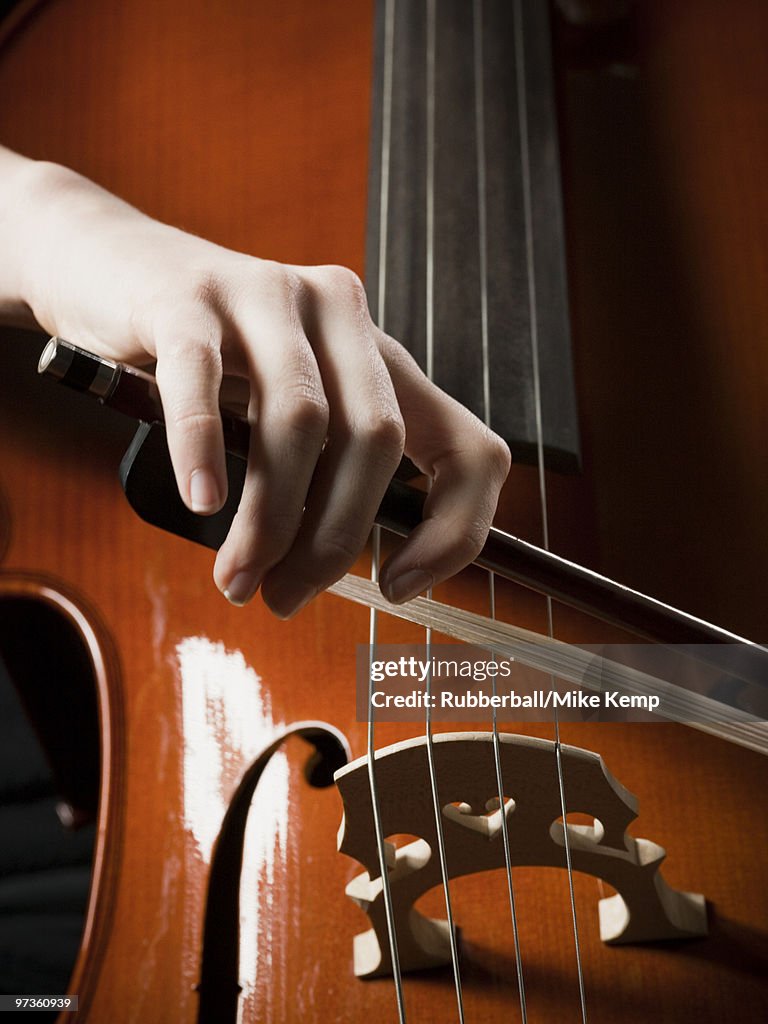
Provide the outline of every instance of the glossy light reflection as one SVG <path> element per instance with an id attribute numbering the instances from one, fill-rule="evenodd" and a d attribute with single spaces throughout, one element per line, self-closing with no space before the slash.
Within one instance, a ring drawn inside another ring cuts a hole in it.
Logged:
<path id="1" fill-rule="evenodd" d="M 263 688 L 261 678 L 239 651 L 227 650 L 223 644 L 203 637 L 189 637 L 179 642 L 176 648 L 182 684 L 182 706 L 184 743 L 183 802 L 185 826 L 195 845 L 193 855 L 210 865 L 211 852 L 230 799 L 246 768 L 272 739 L 279 726 L 273 722 L 270 700 Z M 282 961 L 285 942 L 281 924 L 270 912 L 275 892 L 281 891 L 281 871 L 285 862 L 288 837 L 289 769 L 285 755 L 279 751 L 271 760 L 253 798 L 246 834 L 241 885 L 240 983 L 243 990 L 240 1008 L 256 992 L 257 972 L 265 979 L 271 974 L 273 987 L 281 974 L 274 961 L 276 948 Z M 269 992 L 269 1002 L 277 995 Z"/>
<path id="2" fill-rule="evenodd" d="M 275 728 L 268 699 L 263 694 L 261 677 L 246 662 L 241 651 L 228 651 L 223 644 L 203 637 L 189 637 L 181 641 L 176 647 L 182 682 L 182 704 L 184 748 L 184 807 L 185 825 L 194 837 L 204 861 L 209 862 L 211 851 L 230 797 L 246 766 L 272 738 Z"/>

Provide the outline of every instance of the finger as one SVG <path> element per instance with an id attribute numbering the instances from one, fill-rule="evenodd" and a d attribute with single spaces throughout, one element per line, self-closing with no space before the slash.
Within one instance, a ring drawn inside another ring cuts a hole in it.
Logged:
<path id="1" fill-rule="evenodd" d="M 509 450 L 503 441 L 468 411 L 427 380 L 407 353 L 391 339 L 381 335 L 379 345 L 394 384 L 407 429 L 406 454 L 433 482 L 425 504 L 423 521 L 382 568 L 380 578 L 381 591 L 393 604 L 406 601 L 459 571 L 476 557 L 484 544 L 510 464 Z"/>
<path id="2" fill-rule="evenodd" d="M 362 286 L 354 274 L 342 268 L 328 267 L 305 273 L 311 287 L 312 304 L 308 312 L 308 327 L 330 408 L 328 441 L 309 490 L 305 513 L 297 537 L 286 557 L 271 570 L 263 582 L 262 593 L 267 604 L 279 617 L 289 617 L 318 593 L 345 574 L 364 548 L 382 497 L 402 456 L 405 433 L 392 383 L 377 348 Z"/>
<path id="3" fill-rule="evenodd" d="M 233 604 L 244 604 L 254 595 L 267 571 L 284 557 L 293 544 L 300 525 L 312 477 L 328 431 L 328 406 L 317 364 L 301 325 L 294 297 L 287 296 L 280 309 L 267 310 L 263 304 L 242 307 L 237 314 L 239 331 L 247 356 L 252 395 L 248 418 L 252 425 L 247 472 L 241 501 L 227 538 L 217 557 L 214 572 L 215 582 Z"/>
<path id="4" fill-rule="evenodd" d="M 192 511 L 201 514 L 210 514 L 218 510 L 226 499 L 227 487 L 219 396 L 221 377 L 220 333 L 214 324 L 207 330 L 202 329 L 199 322 L 186 323 L 180 318 L 164 333 L 158 332 L 156 344 L 157 358 L 156 377 L 163 405 L 168 445 L 180 496 Z"/>
<path id="5" fill-rule="evenodd" d="M 306 513 L 295 541 L 285 558 L 268 573 L 262 585 L 263 597 L 269 608 L 282 619 L 290 617 L 349 570 L 364 549 L 382 496 L 396 468 L 398 460 L 381 456 L 382 449 L 396 450 L 399 445 L 395 428 L 378 426 L 374 429 L 363 432 L 343 445 L 342 450 L 332 455 L 330 449 L 324 453 L 308 496 Z"/>

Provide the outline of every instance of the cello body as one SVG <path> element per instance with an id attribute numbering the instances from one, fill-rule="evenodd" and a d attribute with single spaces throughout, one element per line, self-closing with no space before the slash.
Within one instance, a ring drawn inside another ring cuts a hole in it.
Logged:
<path id="1" fill-rule="evenodd" d="M 632 65 L 594 66 L 565 33 L 558 57 L 569 275 L 585 469 L 581 478 L 550 479 L 552 548 L 645 591 L 759 641 L 765 640 L 768 486 L 761 459 L 767 424 L 762 392 L 768 377 L 768 290 L 765 286 L 768 143 L 762 133 L 768 84 L 763 57 L 768 21 L 759 3 L 641 4 Z M 79 995 L 78 1020 L 190 1024 L 197 1019 L 202 931 L 211 854 L 230 799 L 248 765 L 281 726 L 322 718 L 346 734 L 355 757 L 365 752 L 365 724 L 355 720 L 355 643 L 367 641 L 367 612 L 324 595 L 290 622 L 276 623 L 258 600 L 244 610 L 229 607 L 210 584 L 211 554 L 148 528 L 125 505 L 115 474 L 132 425 L 35 379 L 36 339 L 10 331 L 3 338 L 0 483 L 1 593 L 58 601 L 91 633 L 103 739 L 96 865 L 86 927 L 69 991 Z M 0 139 L 21 152 L 70 165 L 151 214 L 235 249 L 293 263 L 343 263 L 363 274 L 372 29 L 370 4 L 266 0 L 223 4 L 70 1 L 20 5 L 0 36 Z M 768 1003 L 768 888 L 764 883 L 768 823 L 762 757 L 679 725 L 563 725 L 563 740 L 596 751 L 640 802 L 642 831 L 669 851 L 664 874 L 671 885 L 707 895 L 710 936 L 670 946 L 610 948 L 600 942 L 596 910 L 600 884 L 585 874 L 574 878 L 590 1022 L 762 1020 Z M 359 981 L 352 972 L 352 941 L 366 921 L 343 891 L 360 867 L 335 851 L 342 804 L 334 790 L 310 790 L 303 777 L 304 745 L 294 738 L 273 759 L 256 792 L 246 834 L 240 904 L 240 1020 L 248 1021 L 396 1020 L 390 981 Z M 567 883 L 562 870 L 514 869 L 530 1020 L 578 1019 L 578 990 Z M 505 881 L 498 871 L 461 879 L 454 887 L 454 911 L 462 933 L 462 976 L 467 1020 L 510 1020 L 519 1012 Z M 456 1004 L 449 970 L 405 978 L 406 1008 L 413 1021 L 451 1020 Z M 514 467 L 502 516 L 505 529 L 537 541 L 541 530 L 534 470 Z M 499 616 L 543 630 L 546 614 L 540 597 L 512 587 L 499 591 Z M 482 610 L 485 582 L 472 572 L 437 595 Z M 555 627 L 565 639 L 600 641 L 602 628 L 557 609 Z M 381 724 L 379 744 L 416 737 L 420 727 Z M 385 620 L 380 639 L 420 641 L 419 631 Z M 433 890 L 418 908 L 440 918 L 443 896 Z M 525 728 L 526 733 L 551 740 L 551 725 Z"/>

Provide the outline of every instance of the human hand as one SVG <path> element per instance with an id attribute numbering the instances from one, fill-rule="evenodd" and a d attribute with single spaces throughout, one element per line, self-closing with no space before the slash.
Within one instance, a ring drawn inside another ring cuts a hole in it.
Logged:
<path id="1" fill-rule="evenodd" d="M 140 366 L 155 362 L 173 465 L 181 498 L 194 511 L 207 515 L 219 509 L 227 493 L 219 398 L 223 375 L 238 378 L 247 396 L 251 437 L 247 476 L 239 509 L 215 562 L 214 581 L 234 604 L 246 603 L 260 586 L 267 605 L 280 617 L 290 616 L 349 569 L 365 545 L 378 506 L 404 451 L 432 483 L 422 522 L 387 561 L 380 574 L 381 591 L 392 601 L 402 602 L 458 571 L 476 556 L 484 542 L 509 465 L 509 453 L 503 442 L 466 410 L 428 381 L 406 351 L 371 322 L 361 281 L 346 268 L 288 266 L 234 252 L 154 221 L 77 175 L 54 165 L 32 165 L 25 193 L 18 271 L 14 288 L 41 327 L 103 356 Z"/>

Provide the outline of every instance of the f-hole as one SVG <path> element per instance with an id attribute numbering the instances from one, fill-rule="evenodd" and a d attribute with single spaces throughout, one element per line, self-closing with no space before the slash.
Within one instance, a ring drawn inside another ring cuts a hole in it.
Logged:
<path id="1" fill-rule="evenodd" d="M 345 765 L 349 758 L 349 746 L 344 736 L 331 726 L 321 722 L 299 722 L 285 729 L 251 763 L 244 773 L 227 810 L 213 851 L 208 884 L 199 982 L 197 986 L 199 1001 L 197 1024 L 236 1024 L 240 989 L 238 981 L 239 955 L 239 907 L 240 885 L 246 827 L 251 803 L 257 786 L 272 757 L 290 736 L 300 736 L 314 749 L 304 768 L 305 779 L 313 787 L 324 788 L 333 784 L 335 771 Z"/>
<path id="2" fill-rule="evenodd" d="M 4 972 L 3 987 L 9 992 L 66 993 L 81 944 L 89 905 L 101 780 L 97 682 L 88 646 L 72 619 L 53 603 L 27 594 L 0 593 L 0 786 L 0 811 L 8 826 L 5 854 L 0 853 L 0 871 L 7 902 L 0 933 L 4 961 L 14 965 Z"/>

